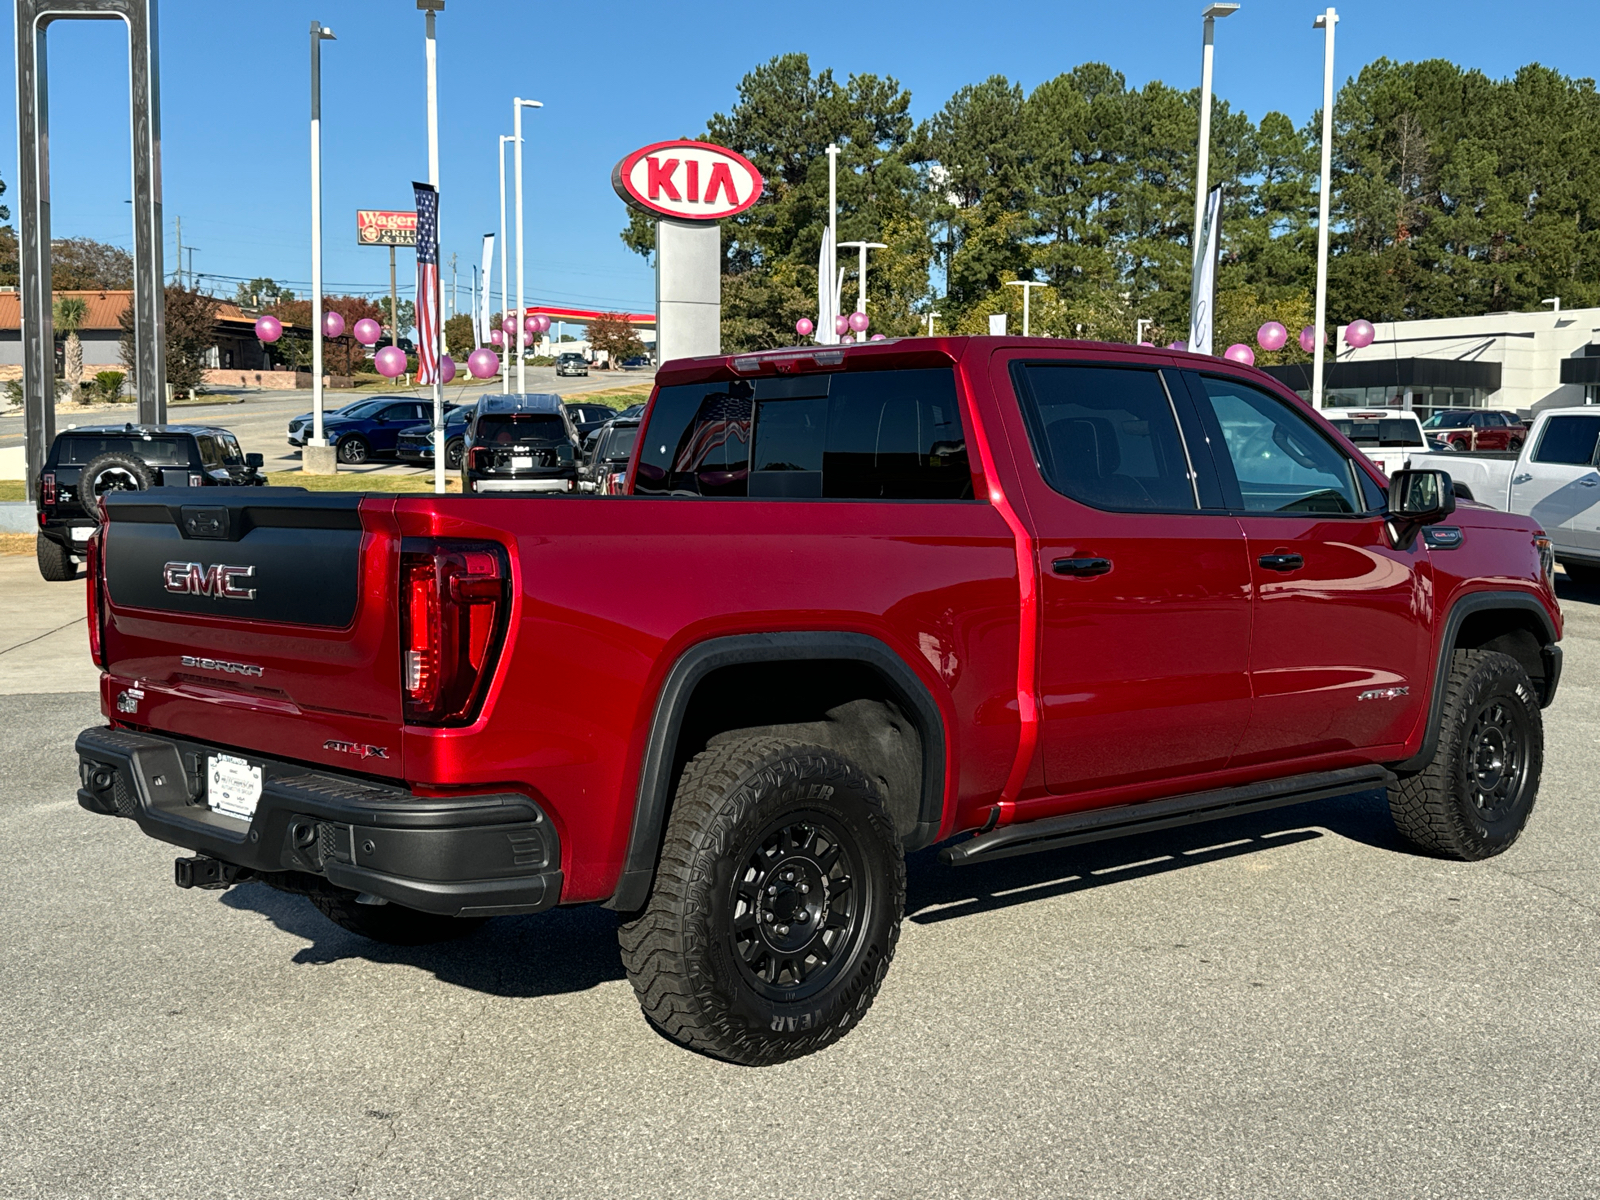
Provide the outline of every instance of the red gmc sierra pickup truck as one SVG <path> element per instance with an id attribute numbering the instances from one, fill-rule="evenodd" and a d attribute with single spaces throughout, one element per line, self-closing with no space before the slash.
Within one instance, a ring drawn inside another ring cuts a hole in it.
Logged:
<path id="1" fill-rule="evenodd" d="M 649 1020 L 686 1046 L 747 1064 L 775 1063 L 830 1044 L 865 1014 L 895 951 L 904 898 L 903 854 L 940 842 L 953 866 L 1387 786 L 1398 831 L 1426 853 L 1477 860 L 1506 850 L 1530 816 L 1542 767 L 1542 712 L 1559 684 L 1561 623 L 1549 544 L 1532 519 L 1456 501 L 1444 471 L 1379 472 L 1325 421 L 1264 374 L 1207 356 L 1041 339 L 950 337 L 674 361 L 661 369 L 621 497 L 319 495 L 294 489 L 110 494 L 88 549 L 90 628 L 107 723 L 79 736 L 81 803 L 194 853 L 176 862 L 181 886 L 221 887 L 251 879 L 304 895 L 338 924 L 380 941 L 421 942 L 465 932 L 487 917 L 593 902 L 619 910 L 622 960 Z"/>

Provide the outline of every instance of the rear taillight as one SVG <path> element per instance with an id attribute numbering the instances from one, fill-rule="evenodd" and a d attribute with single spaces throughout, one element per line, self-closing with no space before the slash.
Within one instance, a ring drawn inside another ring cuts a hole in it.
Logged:
<path id="1" fill-rule="evenodd" d="M 190 487 L 198 487 L 203 486 L 204 480 L 203 474 L 195 473 L 190 473 L 188 478 Z"/>
<path id="2" fill-rule="evenodd" d="M 493 468 L 494 456 L 492 448 L 474 446 L 471 451 L 471 461 L 473 470 L 485 470 Z"/>
<path id="3" fill-rule="evenodd" d="M 435 539 L 405 539 L 401 557 L 401 648 L 406 721 L 413 724 L 450 725 L 470 723 L 479 707 L 502 642 L 509 611 L 509 574 L 505 549 L 497 544 Z"/>
<path id="4" fill-rule="evenodd" d="M 86 572 L 87 624 L 89 644 L 92 660 L 99 666 L 106 667 L 103 644 L 102 549 L 101 543 L 104 531 L 103 527 L 94 531 L 86 543 Z"/>
<path id="5" fill-rule="evenodd" d="M 56 478 L 53 473 L 44 473 L 41 478 L 40 497 L 42 505 L 53 506 L 57 503 L 57 491 Z"/>

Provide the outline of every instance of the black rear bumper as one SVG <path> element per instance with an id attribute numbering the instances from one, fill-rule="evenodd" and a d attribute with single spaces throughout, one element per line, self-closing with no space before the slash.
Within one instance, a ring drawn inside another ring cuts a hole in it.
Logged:
<path id="1" fill-rule="evenodd" d="M 484 916 L 538 912 L 559 902 L 562 883 L 559 842 L 554 826 L 534 801 L 518 793 L 423 798 L 405 789 L 190 741 L 96 726 L 81 732 L 76 745 L 80 760 L 79 803 L 90 812 L 132 818 L 145 834 L 267 877 L 288 871 L 321 876 L 335 886 L 373 895 L 416 909 L 445 915 Z M 207 756 L 216 752 L 232 754 L 262 768 L 263 790 L 250 821 L 213 812 L 206 804 Z"/>

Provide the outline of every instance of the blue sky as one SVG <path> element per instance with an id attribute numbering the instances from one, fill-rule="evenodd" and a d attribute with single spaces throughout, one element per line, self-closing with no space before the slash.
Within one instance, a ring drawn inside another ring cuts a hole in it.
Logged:
<path id="1" fill-rule="evenodd" d="M 1201 0 L 1093 4 L 1070 0 L 992 4 L 940 0 L 824 6 L 730 2 L 568 5 L 452 0 L 439 18 L 442 224 L 446 254 L 459 253 L 463 301 L 484 232 L 498 229 L 497 135 L 510 132 L 511 97 L 519 93 L 547 105 L 525 119 L 529 300 L 594 307 L 648 309 L 654 301 L 651 271 L 617 238 L 625 215 L 608 182 L 612 164 L 642 143 L 701 132 L 708 115 L 733 105 L 737 81 L 751 67 L 787 50 L 808 52 L 814 67 L 894 76 L 912 91 L 914 115 L 928 117 L 960 86 L 1000 72 L 1029 88 L 1083 61 L 1105 60 L 1136 84 L 1155 78 L 1186 88 L 1198 82 Z M 426 177 L 423 17 L 411 0 L 326 0 L 247 4 L 236 0 L 163 0 L 160 11 L 167 265 L 172 270 L 175 218 L 181 217 L 197 274 L 309 280 L 308 29 L 313 17 L 334 28 L 339 40 L 324 45 L 325 280 L 331 293 L 387 288 L 387 254 L 356 245 L 354 209 L 411 206 L 409 182 Z M 1355 0 L 1341 6 L 1336 67 L 1340 82 L 1371 59 L 1445 57 L 1500 77 L 1536 60 L 1572 75 L 1591 75 L 1600 33 L 1600 4 L 1554 0 L 1514 6 L 1482 1 Z M 54 234 L 131 244 L 125 36 L 116 22 L 62 22 L 50 34 Z M 1301 123 L 1320 102 L 1322 38 L 1310 24 L 1323 5 L 1249 0 L 1218 27 L 1216 92 L 1254 117 L 1278 108 Z M 15 83 L 10 55 L 0 96 L 0 172 L 16 200 Z M 4 5 L 5 44 L 15 45 L 11 5 Z M 415 269 L 402 251 L 402 284 Z"/>

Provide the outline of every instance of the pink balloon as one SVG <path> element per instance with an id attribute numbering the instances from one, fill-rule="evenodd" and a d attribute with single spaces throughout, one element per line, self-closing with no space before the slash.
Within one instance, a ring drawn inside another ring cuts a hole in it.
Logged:
<path id="1" fill-rule="evenodd" d="M 1254 365 L 1255 356 L 1253 350 L 1245 343 L 1236 343 L 1229 346 L 1224 353 L 1224 358 L 1246 365 Z"/>
<path id="2" fill-rule="evenodd" d="M 377 371 L 382 376 L 393 379 L 405 374 L 407 367 L 407 355 L 396 346 L 391 345 L 380 348 L 374 356 L 374 364 Z"/>
<path id="3" fill-rule="evenodd" d="M 1278 351 L 1287 343 L 1288 335 L 1287 328 L 1277 321 L 1269 321 L 1261 326 L 1257 332 L 1256 339 L 1259 346 L 1265 351 Z"/>
<path id="4" fill-rule="evenodd" d="M 325 312 L 322 319 L 322 323 L 324 335 L 329 338 L 339 338 L 345 333 L 345 319 L 339 312 L 330 310 Z"/>
<path id="5" fill-rule="evenodd" d="M 440 365 L 441 381 L 446 384 L 450 383 L 454 378 L 457 372 L 456 364 L 451 356 L 447 353 L 441 356 Z"/>
<path id="6" fill-rule="evenodd" d="M 847 332 L 840 336 L 840 344 L 851 344 L 855 343 L 856 339 L 854 335 Z"/>
<path id="7" fill-rule="evenodd" d="M 1303 352 L 1310 354 L 1316 350 L 1316 330 L 1314 326 L 1307 326 L 1302 328 L 1298 336 L 1298 342 Z"/>
<path id="8" fill-rule="evenodd" d="M 814 331 L 815 325 L 809 318 L 801 318 L 796 322 L 795 327 L 797 333 L 803 337 L 809 337 Z"/>
<path id="9" fill-rule="evenodd" d="M 539 315 L 529 315 L 524 320 L 524 327 L 528 335 L 538 335 L 541 331 Z"/>
<path id="10" fill-rule="evenodd" d="M 1148 341 L 1140 341 L 1136 344 L 1142 347 L 1149 347 L 1153 348 L 1154 344 Z"/>
<path id="11" fill-rule="evenodd" d="M 503 345 L 505 341 L 505 332 L 500 329 L 492 329 L 489 333 L 489 340 L 491 344 L 498 347 Z"/>
<path id="12" fill-rule="evenodd" d="M 498 373 L 499 369 L 499 357 L 493 351 L 486 347 L 478 347 L 468 356 L 467 363 L 468 370 L 471 376 L 478 379 L 486 379 Z"/>
<path id="13" fill-rule="evenodd" d="M 834 325 L 836 334 L 843 335 L 849 332 L 849 327 L 848 319 L 845 315 L 841 314 L 835 317 Z"/>
<path id="14" fill-rule="evenodd" d="M 516 317 L 513 315 L 508 315 L 503 318 L 501 325 L 504 334 L 508 336 L 514 336 L 517 332 L 518 326 Z"/>
<path id="15" fill-rule="evenodd" d="M 1354 348 L 1363 348 L 1369 345 L 1374 341 L 1376 332 L 1371 322 L 1364 319 L 1359 319 L 1346 326 L 1344 335 L 1346 343 Z"/>
<path id="16" fill-rule="evenodd" d="M 382 336 L 382 329 L 379 322 L 370 318 L 362 318 L 356 322 L 353 330 L 356 340 L 363 345 L 370 346 L 375 344 Z"/>
<path id="17" fill-rule="evenodd" d="M 857 311 L 849 314 L 847 318 L 849 329 L 857 333 L 865 332 L 868 328 L 870 323 L 868 315 L 863 312 Z"/>
<path id="18" fill-rule="evenodd" d="M 282 336 L 283 328 L 281 321 L 276 317 L 269 315 L 262 315 L 256 320 L 254 328 L 258 340 L 267 343 L 276 342 Z"/>
<path id="19" fill-rule="evenodd" d="M 1169 350 L 1182 351 L 1187 351 L 1188 347 L 1186 341 L 1180 340 L 1176 340 L 1169 343 L 1167 347 Z"/>
<path id="20" fill-rule="evenodd" d="M 869 341 L 881 341 L 886 340 L 886 335 L 879 333 L 871 335 Z"/>
<path id="21" fill-rule="evenodd" d="M 539 333 L 548 333 L 552 326 L 552 320 L 548 314 L 538 314 L 539 328 Z"/>

